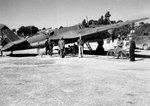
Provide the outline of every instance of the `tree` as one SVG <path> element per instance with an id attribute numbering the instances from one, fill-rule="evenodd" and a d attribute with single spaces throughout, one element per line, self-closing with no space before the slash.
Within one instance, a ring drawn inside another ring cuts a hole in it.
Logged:
<path id="1" fill-rule="evenodd" d="M 117 37 L 119 34 L 122 38 L 126 38 L 132 29 L 132 25 L 127 25 L 114 29 L 114 38 L 118 38 Z"/>
<path id="2" fill-rule="evenodd" d="M 37 27 L 33 26 L 27 26 L 27 30 L 29 30 L 29 34 L 31 35 L 36 34 L 39 30 Z"/>
<path id="3" fill-rule="evenodd" d="M 141 22 L 141 24 L 140 22 L 138 27 L 136 27 L 135 31 L 135 35 L 138 36 L 150 36 L 150 24 L 148 23 Z"/>
<path id="4" fill-rule="evenodd" d="M 95 25 L 95 24 L 94 20 L 90 20 L 89 23 L 89 25 Z"/>
<path id="5" fill-rule="evenodd" d="M 24 35 L 26 34 L 26 28 L 23 26 L 21 26 L 18 30 L 17 32 L 18 36 L 25 37 Z"/>
<path id="6" fill-rule="evenodd" d="M 64 26 L 60 26 L 59 29 L 62 29 L 63 27 Z"/>
<path id="7" fill-rule="evenodd" d="M 24 37 L 28 36 L 32 36 L 38 32 L 39 30 L 37 27 L 33 26 L 28 26 L 24 27 L 26 26 L 21 26 L 18 30 L 17 32 L 18 36 Z"/>

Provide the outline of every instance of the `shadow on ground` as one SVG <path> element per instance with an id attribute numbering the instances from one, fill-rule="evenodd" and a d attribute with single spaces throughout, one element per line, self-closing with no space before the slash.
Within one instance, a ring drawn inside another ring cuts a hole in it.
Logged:
<path id="1" fill-rule="evenodd" d="M 15 57 L 33 57 L 38 55 L 39 54 L 26 53 L 23 53 L 19 54 L 10 54 L 6 56 Z M 84 54 L 91 55 L 101 55 L 106 56 L 107 52 L 107 51 L 102 52 L 98 52 L 95 50 L 90 51 L 88 50 L 84 50 Z M 150 58 L 150 55 L 140 54 L 135 54 L 135 57 L 140 58 Z M 71 56 L 74 57 L 78 57 L 76 56 Z M 140 52 L 139 50 L 138 52 Z M 55 52 L 54 54 L 56 54 Z M 136 52 L 137 52 L 137 51 L 136 50 Z M 43 53 L 43 55 L 44 55 L 44 54 Z M 69 56 L 70 56 L 70 55 L 69 54 Z"/>
<path id="2" fill-rule="evenodd" d="M 142 58 L 150 58 L 150 55 L 137 54 L 135 54 L 135 57 Z"/>
<path id="3" fill-rule="evenodd" d="M 10 54 L 6 56 L 15 57 L 31 57 L 39 55 L 37 54 L 31 54 L 25 53 L 27 54 Z"/>
<path id="4" fill-rule="evenodd" d="M 95 50 L 90 51 L 88 50 L 84 50 L 84 54 L 95 55 L 102 55 L 106 56 L 107 52 L 108 51 L 99 52 Z"/>

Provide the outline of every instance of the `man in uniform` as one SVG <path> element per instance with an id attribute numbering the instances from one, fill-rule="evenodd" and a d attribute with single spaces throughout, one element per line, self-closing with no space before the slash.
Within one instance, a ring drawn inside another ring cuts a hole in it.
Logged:
<path id="1" fill-rule="evenodd" d="M 111 16 L 110 11 L 107 11 L 106 15 L 105 13 L 105 18 L 106 24 L 111 24 L 110 19 Z"/>
<path id="2" fill-rule="evenodd" d="M 49 48 L 50 44 L 49 39 L 48 37 L 45 43 L 46 51 L 46 55 L 49 53 L 50 56 L 50 46 Z"/>
<path id="3" fill-rule="evenodd" d="M 77 42 L 78 46 L 78 56 L 79 58 L 83 57 L 83 49 L 84 41 L 83 43 L 82 39 L 80 35 L 79 38 Z"/>
<path id="4" fill-rule="evenodd" d="M 129 53 L 130 61 L 135 61 L 135 54 L 134 53 L 136 48 L 135 41 L 133 39 L 133 35 L 134 31 L 131 31 L 129 35 L 129 46 L 130 44 L 129 49 Z"/>
<path id="5" fill-rule="evenodd" d="M 65 57 L 65 42 L 63 38 L 63 36 L 58 42 L 58 44 L 60 52 L 60 57 L 63 58 Z"/>
<path id="6" fill-rule="evenodd" d="M 51 53 L 49 53 L 52 57 L 53 51 L 54 44 L 53 41 L 49 39 L 49 52 Z"/>

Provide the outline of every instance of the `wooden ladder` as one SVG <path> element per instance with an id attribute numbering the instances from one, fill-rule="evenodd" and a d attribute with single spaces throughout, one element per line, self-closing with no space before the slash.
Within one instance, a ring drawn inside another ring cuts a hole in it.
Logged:
<path id="1" fill-rule="evenodd" d="M 89 43 L 90 42 L 87 42 L 85 43 L 89 50 L 92 50 L 92 48 Z"/>

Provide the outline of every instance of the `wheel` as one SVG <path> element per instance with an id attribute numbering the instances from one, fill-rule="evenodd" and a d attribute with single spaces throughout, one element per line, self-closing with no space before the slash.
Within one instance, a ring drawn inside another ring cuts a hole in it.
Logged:
<path id="1" fill-rule="evenodd" d="M 146 44 L 144 44 L 143 47 L 144 50 L 148 50 L 148 45 Z"/>
<path id="2" fill-rule="evenodd" d="M 115 54 L 114 50 L 112 49 L 108 51 L 107 54 L 108 59 L 109 58 L 113 58 Z"/>

